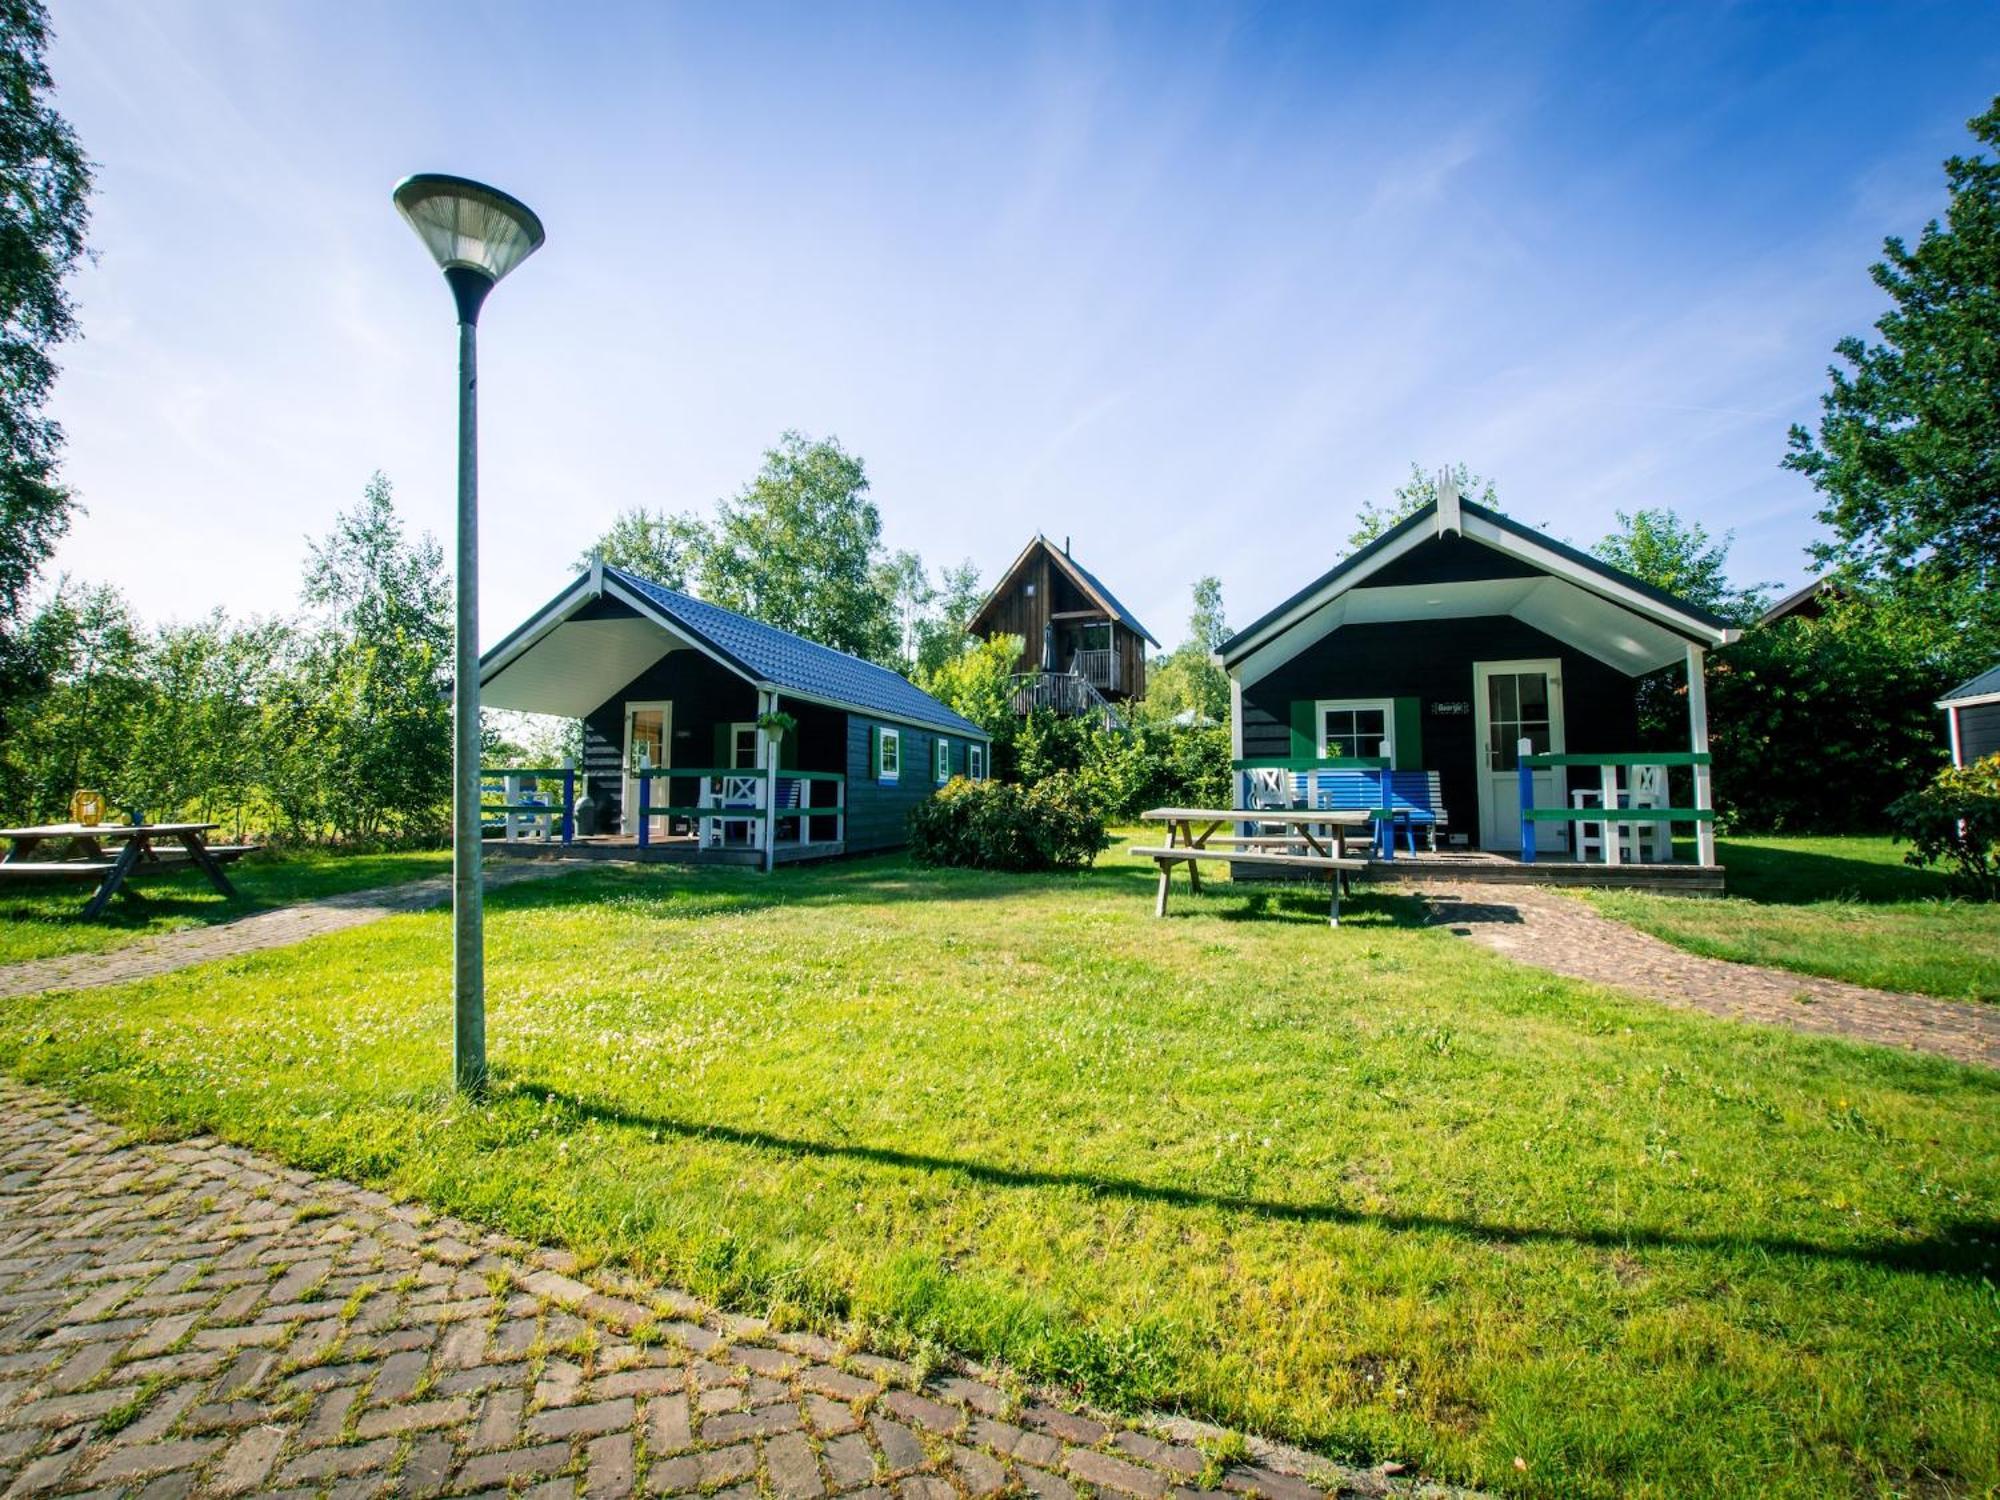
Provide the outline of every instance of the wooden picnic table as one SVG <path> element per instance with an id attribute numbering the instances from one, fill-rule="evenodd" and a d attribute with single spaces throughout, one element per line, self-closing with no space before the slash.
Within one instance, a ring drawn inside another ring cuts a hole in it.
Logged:
<path id="1" fill-rule="evenodd" d="M 1167 825 L 1166 845 L 1133 847 L 1130 854 L 1154 859 L 1160 872 L 1155 917 L 1165 917 L 1172 867 L 1185 863 L 1193 893 L 1201 893 L 1200 861 L 1217 859 L 1284 867 L 1310 873 L 1327 873 L 1332 889 L 1329 921 L 1337 927 L 1342 886 L 1352 872 L 1366 868 L 1367 860 L 1347 854 L 1346 830 L 1367 827 L 1373 815 L 1367 811 L 1291 808 L 1223 809 L 1158 808 L 1141 813 L 1142 820 Z M 1280 825 L 1285 832 L 1223 833 L 1244 825 Z"/>
<path id="2" fill-rule="evenodd" d="M 174 840 L 221 894 L 232 899 L 237 894 L 204 836 L 220 824 L 207 822 L 145 824 L 71 823 L 0 829 L 0 838 L 12 845 L 0 862 L 0 875 L 9 878 L 98 879 L 98 886 L 83 910 L 85 920 L 99 916 L 142 861 L 161 862 L 155 840 Z M 31 858 L 45 843 L 67 842 L 83 857 L 40 861 Z M 122 847 L 114 857 L 105 852 L 106 843 L 121 843 Z M 232 848 L 222 853 L 231 858 L 244 851 Z"/>

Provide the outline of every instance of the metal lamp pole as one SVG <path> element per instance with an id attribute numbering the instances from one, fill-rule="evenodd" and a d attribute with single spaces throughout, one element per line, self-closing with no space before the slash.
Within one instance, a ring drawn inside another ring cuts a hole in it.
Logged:
<path id="1" fill-rule="evenodd" d="M 484 1014 L 478 617 L 476 334 L 479 311 L 492 286 L 541 245 L 545 236 L 538 218 L 515 198 L 467 179 L 438 174 L 422 174 L 405 179 L 393 192 L 397 208 L 430 250 L 455 295 L 459 327 L 458 456 L 455 580 L 453 756 L 453 912 L 454 1083 L 462 1092 L 479 1093 L 487 1082 Z"/>

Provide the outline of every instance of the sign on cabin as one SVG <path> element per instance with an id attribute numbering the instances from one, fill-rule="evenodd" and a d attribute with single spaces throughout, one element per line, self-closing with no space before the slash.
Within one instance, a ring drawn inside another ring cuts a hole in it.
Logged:
<path id="1" fill-rule="evenodd" d="M 1468 716 L 1471 712 L 1471 703 L 1467 701 L 1433 701 L 1429 706 L 1429 711 L 1434 716 L 1446 716 L 1451 717 Z"/>

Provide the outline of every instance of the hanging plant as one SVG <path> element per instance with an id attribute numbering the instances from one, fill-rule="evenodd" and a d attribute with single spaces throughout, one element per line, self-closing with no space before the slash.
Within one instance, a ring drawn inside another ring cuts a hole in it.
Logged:
<path id="1" fill-rule="evenodd" d="M 797 721 L 794 716 L 782 711 L 775 711 L 759 715 L 755 722 L 757 727 L 775 742 L 797 729 Z"/>

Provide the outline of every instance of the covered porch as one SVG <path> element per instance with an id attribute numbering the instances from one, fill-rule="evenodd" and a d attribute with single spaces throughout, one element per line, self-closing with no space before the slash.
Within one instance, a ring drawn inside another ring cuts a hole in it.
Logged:
<path id="1" fill-rule="evenodd" d="M 559 767 L 482 767 L 488 841 L 510 853 L 771 866 L 781 862 L 838 855 L 846 850 L 847 714 L 841 708 L 781 691 L 610 569 L 594 569 L 489 653 L 482 665 L 482 701 L 488 706 L 580 720 L 582 753 L 576 764 Z"/>

